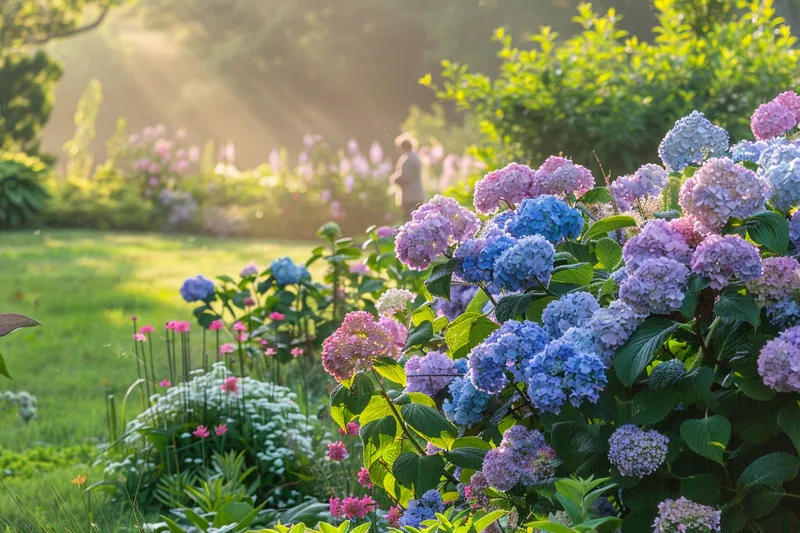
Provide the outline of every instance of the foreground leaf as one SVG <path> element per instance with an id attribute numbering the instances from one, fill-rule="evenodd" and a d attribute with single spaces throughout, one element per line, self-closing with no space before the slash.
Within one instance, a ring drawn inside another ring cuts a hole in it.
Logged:
<path id="1" fill-rule="evenodd" d="M 655 317 L 647 319 L 618 351 L 615 357 L 614 365 L 618 376 L 625 385 L 631 386 L 651 362 L 656 350 L 661 347 L 677 328 L 681 324 L 662 317 Z"/>
<path id="2" fill-rule="evenodd" d="M 731 424 L 724 416 L 715 415 L 704 419 L 683 421 L 680 430 L 681 436 L 693 452 L 723 465 L 723 455 L 731 436 Z"/>
<path id="3" fill-rule="evenodd" d="M 41 325 L 40 322 L 24 315 L 12 313 L 0 313 L 0 337 L 5 336 L 18 329 L 28 327 L 33 327 Z"/>

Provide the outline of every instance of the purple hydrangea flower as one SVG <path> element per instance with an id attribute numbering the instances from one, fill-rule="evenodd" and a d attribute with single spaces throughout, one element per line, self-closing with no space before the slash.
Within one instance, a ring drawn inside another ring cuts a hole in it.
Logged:
<path id="1" fill-rule="evenodd" d="M 205 301 L 213 296 L 215 292 L 215 287 L 213 281 L 199 274 L 195 276 L 188 278 L 184 281 L 180 289 L 180 293 L 184 300 L 187 302 Z"/>
<path id="2" fill-rule="evenodd" d="M 714 233 L 704 240 L 697 248 L 691 260 L 691 270 L 697 274 L 711 280 L 711 287 L 716 290 L 720 290 L 729 284 L 732 280 L 741 281 L 750 281 L 756 279 L 762 275 L 762 264 L 758 249 L 751 243 L 736 235 L 727 235 L 723 237 Z"/>
<path id="3" fill-rule="evenodd" d="M 476 215 L 463 207 L 455 200 L 455 199 L 436 194 L 430 201 L 422 205 L 412 212 L 412 220 L 421 221 L 432 215 L 440 215 L 449 220 L 451 224 L 449 236 L 456 241 L 461 241 L 473 237 L 480 227 L 480 222 Z"/>
<path id="4" fill-rule="evenodd" d="M 421 498 L 409 500 L 407 508 L 399 522 L 403 526 L 408 526 L 418 528 L 423 521 L 434 519 L 437 513 L 442 513 L 445 509 L 445 505 L 439 492 L 435 489 L 431 489 L 425 492 Z"/>
<path id="5" fill-rule="evenodd" d="M 760 352 L 758 359 L 758 372 L 767 386 L 779 392 L 800 392 L 800 326 L 795 326 L 784 331 L 775 338 L 766 343 Z"/>
<path id="6" fill-rule="evenodd" d="M 547 342 L 547 334 L 538 324 L 528 321 L 523 322 L 507 321 L 470 352 L 468 359 L 469 379 L 478 390 L 490 394 L 500 393 L 510 383 L 508 373 L 517 381 L 523 381 L 524 375 L 521 364 L 543 348 Z"/>
<path id="7" fill-rule="evenodd" d="M 666 171 L 663 167 L 652 164 L 646 164 L 641 167 L 632 175 L 621 176 L 614 181 L 610 186 L 610 190 L 619 209 L 627 212 L 636 201 L 658 196 L 666 185 L 668 175 Z"/>
<path id="8" fill-rule="evenodd" d="M 560 337 L 570 328 L 585 324 L 599 307 L 597 300 L 592 294 L 582 291 L 567 294 L 556 300 L 550 302 L 543 311 L 542 322 L 547 333 L 553 339 Z"/>
<path id="9" fill-rule="evenodd" d="M 420 392 L 432 397 L 447 387 L 458 373 L 454 366 L 453 360 L 443 352 L 433 351 L 422 357 L 416 355 L 409 358 L 404 367 L 407 378 L 406 392 Z"/>
<path id="10" fill-rule="evenodd" d="M 519 455 L 512 450 L 502 447 L 498 447 L 489 451 L 484 458 L 481 472 L 482 472 L 490 486 L 501 491 L 507 491 L 511 489 L 519 483 L 521 475 L 520 460 Z"/>
<path id="11" fill-rule="evenodd" d="M 464 312 L 479 288 L 453 283 L 451 287 L 449 300 L 439 297 L 434 298 L 433 307 L 437 314 L 447 317 L 449 321 L 452 321 Z"/>
<path id="12" fill-rule="evenodd" d="M 778 102 L 792 112 L 799 123 L 800 121 L 800 96 L 796 92 L 789 90 L 791 91 L 786 91 L 778 95 L 774 100 Z"/>
<path id="13" fill-rule="evenodd" d="M 572 195 L 579 197 L 595 187 L 595 179 L 588 169 L 569 160 L 563 157 L 549 156 L 535 173 L 531 190 L 534 196 L 548 195 L 565 196 Z"/>
<path id="14" fill-rule="evenodd" d="M 255 276 L 258 275 L 258 269 L 254 262 L 251 262 L 242 269 L 239 275 L 244 278 L 245 277 Z"/>
<path id="15" fill-rule="evenodd" d="M 653 524 L 653 533 L 706 533 L 721 532 L 720 520 L 721 512 L 716 510 L 712 507 L 698 504 L 681 496 L 678 500 L 667 499 L 658 504 L 658 514 Z"/>
<path id="16" fill-rule="evenodd" d="M 452 230 L 452 224 L 443 215 L 431 215 L 421 221 L 412 220 L 401 226 L 395 238 L 395 246 L 398 259 L 412 269 L 419 270 L 425 270 L 433 260 L 448 250 L 448 240 Z"/>
<path id="17" fill-rule="evenodd" d="M 700 165 L 706 157 L 716 157 L 724 155 L 728 151 L 729 141 L 729 135 L 724 129 L 713 124 L 699 111 L 694 111 L 689 115 L 678 120 L 661 142 L 658 150 L 659 156 L 666 167 L 675 171 L 682 172 L 688 165 Z"/>
<path id="18" fill-rule="evenodd" d="M 618 428 L 609 439 L 610 450 L 608 456 L 610 463 L 618 468 L 623 476 L 642 478 L 655 472 L 665 460 L 668 450 L 669 439 L 655 430 L 645 431 L 632 424 L 627 424 Z"/>
<path id="19" fill-rule="evenodd" d="M 669 223 L 672 229 L 676 231 L 682 235 L 684 239 L 690 247 L 695 247 L 704 240 L 708 233 L 708 230 L 691 214 L 671 220 Z"/>
<path id="20" fill-rule="evenodd" d="M 521 426 L 513 426 L 504 433 L 500 446 L 492 450 L 485 456 L 481 472 L 489 486 L 501 491 L 509 490 L 518 484 L 528 487 L 550 482 L 554 475 L 554 466 L 555 454 L 551 447 L 546 446 L 543 435 L 538 430 L 528 430 Z"/>
<path id="21" fill-rule="evenodd" d="M 605 362 L 609 362 L 616 352 L 628 339 L 643 321 L 647 317 L 646 313 L 637 312 L 621 300 L 614 300 L 605 308 L 601 308 L 597 310 L 587 324 L 587 328 L 591 333 L 599 354 Z"/>
<path id="22" fill-rule="evenodd" d="M 517 204 L 526 198 L 530 197 L 535 172 L 529 167 L 515 163 L 511 163 L 505 167 L 489 173 L 475 184 L 473 203 L 477 211 L 483 214 L 496 212 L 500 207 L 503 201 L 513 204 Z"/>
<path id="23" fill-rule="evenodd" d="M 326 371 L 339 381 L 343 381 L 352 378 L 357 372 L 370 370 L 376 358 L 384 356 L 393 356 L 397 340 L 394 336 L 397 332 L 389 330 L 369 313 L 364 311 L 355 311 L 347 314 L 341 326 L 331 335 L 324 340 L 322 349 L 321 360 Z"/>
<path id="24" fill-rule="evenodd" d="M 581 212 L 569 206 L 566 202 L 552 195 L 544 195 L 536 198 L 526 199 L 522 201 L 514 217 L 507 221 L 504 229 L 513 236 L 517 238 L 534 235 L 541 235 L 554 244 L 564 239 L 575 239 L 580 236 L 585 223 Z"/>
<path id="25" fill-rule="evenodd" d="M 673 227 L 669 221 L 657 219 L 646 223 L 640 234 L 630 239 L 623 248 L 623 256 L 628 275 L 633 274 L 646 260 L 665 257 L 673 259 L 688 266 L 692 256 L 692 251 L 683 234 Z"/>
<path id="26" fill-rule="evenodd" d="M 690 269 L 673 259 L 662 257 L 644 261 L 634 273 L 630 274 L 627 280 L 620 287 L 620 299 L 638 312 L 653 314 L 667 314 L 682 307 Z"/>
<path id="27" fill-rule="evenodd" d="M 489 488 L 489 484 L 482 472 L 478 471 L 470 478 L 469 483 L 465 490 L 465 496 L 473 509 L 488 510 L 490 507 L 491 501 L 486 492 Z"/>
<path id="28" fill-rule="evenodd" d="M 790 143 L 783 138 L 768 140 L 768 146 L 764 148 L 761 155 L 758 160 L 758 165 L 762 172 L 771 167 L 784 163 L 788 163 L 795 159 L 800 158 L 800 146 L 795 142 Z"/>
<path id="29" fill-rule="evenodd" d="M 800 208 L 792 216 L 789 223 L 790 236 L 790 240 L 793 242 L 796 249 L 800 250 Z"/>
<path id="30" fill-rule="evenodd" d="M 772 305 L 787 296 L 791 295 L 800 285 L 800 264 L 796 259 L 789 257 L 770 257 L 762 261 L 763 275 L 759 278 L 747 283 L 747 288 L 755 297 L 760 306 Z"/>
<path id="31" fill-rule="evenodd" d="M 694 216 L 706 227 L 712 230 L 718 230 L 732 217 L 743 219 L 764 210 L 767 190 L 766 184 L 752 171 L 726 158 L 711 158 L 691 177 L 681 187 L 679 201 L 685 212 Z"/>
<path id="32" fill-rule="evenodd" d="M 797 124 L 798 120 L 792 111 L 786 107 L 778 100 L 773 100 L 761 105 L 756 109 L 751 118 L 751 129 L 756 139 L 761 140 L 771 139 L 780 136 L 794 128 Z"/>
<path id="33" fill-rule="evenodd" d="M 521 238 L 510 248 L 505 251 L 495 262 L 495 281 L 500 288 L 510 291 L 522 290 L 540 283 L 545 285 L 549 282 L 554 261 L 555 251 L 553 245 L 540 235 Z"/>

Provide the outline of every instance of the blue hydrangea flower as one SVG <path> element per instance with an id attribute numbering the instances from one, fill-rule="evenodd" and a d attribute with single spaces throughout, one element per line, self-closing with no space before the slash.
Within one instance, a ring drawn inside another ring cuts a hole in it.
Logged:
<path id="1" fill-rule="evenodd" d="M 645 260 L 639 267 L 620 287 L 620 298 L 633 309 L 641 313 L 658 314 L 667 314 L 682 307 L 690 270 L 680 262 L 664 257 Z"/>
<path id="2" fill-rule="evenodd" d="M 769 167 L 764 171 L 763 176 L 767 179 L 771 186 L 771 196 L 770 201 L 776 208 L 782 211 L 787 211 L 796 206 L 800 205 L 800 158 L 796 158 L 788 162 L 783 162 Z"/>
<path id="3" fill-rule="evenodd" d="M 647 313 L 640 313 L 634 310 L 621 300 L 614 300 L 605 308 L 601 308 L 597 310 L 587 324 L 587 328 L 591 333 L 600 356 L 607 364 L 618 350 L 628 339 L 643 321 L 647 317 Z"/>
<path id="4" fill-rule="evenodd" d="M 628 278 L 628 273 L 626 268 L 627 267 L 623 266 L 618 269 L 611 274 L 611 277 L 616 285 L 619 285 Z"/>
<path id="5" fill-rule="evenodd" d="M 496 394 L 503 390 L 509 383 L 508 373 L 517 381 L 524 381 L 524 371 L 521 366 L 523 362 L 529 359 L 547 344 L 547 334 L 538 324 L 528 321 L 522 322 L 508 321 L 472 350 L 468 357 L 469 379 L 478 390 L 490 394 Z"/>
<path id="6" fill-rule="evenodd" d="M 560 337 L 571 327 L 585 324 L 599 307 L 597 300 L 592 294 L 582 291 L 567 294 L 549 303 L 543 311 L 542 320 L 545 330 L 552 339 Z"/>
<path id="7" fill-rule="evenodd" d="M 409 500 L 407 508 L 403 516 L 400 520 L 400 525 L 418 528 L 423 521 L 434 519 L 436 514 L 444 512 L 445 506 L 440 495 L 436 489 L 431 489 L 425 492 L 421 498 Z"/>
<path id="8" fill-rule="evenodd" d="M 760 158 L 764 151 L 774 145 L 788 143 L 784 137 L 779 137 L 774 139 L 768 140 L 752 141 L 744 140 L 730 147 L 730 156 L 733 161 L 738 163 L 745 162 L 758 163 Z"/>
<path id="9" fill-rule="evenodd" d="M 485 232 L 497 232 L 506 233 L 507 231 L 506 226 L 509 221 L 514 219 L 517 213 L 513 210 L 507 210 L 498 214 L 487 223 Z"/>
<path id="10" fill-rule="evenodd" d="M 296 284 L 310 279 L 310 274 L 305 266 L 297 265 L 288 257 L 283 257 L 273 261 L 270 266 L 271 273 L 277 284 L 282 287 L 287 285 Z"/>
<path id="11" fill-rule="evenodd" d="M 666 135 L 660 144 L 658 154 L 665 166 L 675 171 L 682 172 L 688 165 L 699 165 L 708 157 L 719 157 L 727 154 L 729 143 L 729 135 L 724 129 L 711 123 L 701 112 L 695 110 L 689 115 L 676 121 L 675 125 Z"/>
<path id="12" fill-rule="evenodd" d="M 575 239 L 580 236 L 585 222 L 581 212 L 571 207 L 564 201 L 554 196 L 546 195 L 535 198 L 531 198 L 523 200 L 513 218 L 507 221 L 505 228 L 508 233 L 517 238 L 534 235 L 541 235 L 554 244 L 565 238 Z"/>
<path id="13" fill-rule="evenodd" d="M 800 209 L 797 209 L 790 220 L 789 226 L 790 234 L 790 239 L 794 244 L 797 249 L 800 250 Z"/>
<path id="14" fill-rule="evenodd" d="M 507 250 L 515 244 L 516 240 L 509 235 L 496 231 L 489 231 L 479 238 L 466 240 L 460 243 L 454 254 L 456 258 L 461 260 L 456 269 L 456 275 L 467 282 L 476 283 L 483 282 L 487 283 L 493 281 L 494 266 L 497 259 Z"/>
<path id="15" fill-rule="evenodd" d="M 599 398 L 599 394 L 608 382 L 605 373 L 606 367 L 597 355 L 589 353 L 577 352 L 577 354 L 566 361 L 564 367 L 564 385 L 569 392 L 569 399 L 573 406 L 578 407 L 585 400 L 595 404 Z"/>
<path id="16" fill-rule="evenodd" d="M 784 163 L 788 163 L 795 159 L 800 158 L 800 145 L 794 142 L 790 143 L 784 141 L 780 142 L 774 140 L 763 150 L 757 164 L 762 172 L 774 166 Z"/>
<path id="17" fill-rule="evenodd" d="M 774 304 L 766 307 L 766 312 L 770 323 L 782 329 L 784 329 L 795 325 L 800 324 L 800 305 L 797 299 L 790 296 L 786 296 Z"/>
<path id="18" fill-rule="evenodd" d="M 490 396 L 476 389 L 470 380 L 465 374 L 467 373 L 467 361 L 463 359 L 455 360 L 455 369 L 464 376 L 452 381 L 448 388 L 451 398 L 445 399 L 442 407 L 445 414 L 449 420 L 460 426 L 470 427 L 478 423 L 484 418 L 489 402 Z"/>
<path id="19" fill-rule="evenodd" d="M 516 244 L 504 252 L 495 262 L 495 281 L 500 288 L 510 291 L 518 291 L 535 285 L 539 282 L 546 285 L 549 281 L 553 267 L 555 251 L 553 245 L 540 235 L 536 235 L 519 239 Z"/>
<path id="20" fill-rule="evenodd" d="M 446 298 L 436 297 L 434 300 L 433 307 L 437 314 L 447 317 L 450 322 L 463 313 L 472 300 L 479 288 L 455 283 L 451 285 L 449 302 Z"/>
<path id="21" fill-rule="evenodd" d="M 407 378 L 406 392 L 420 392 L 432 397 L 448 386 L 457 373 L 452 359 L 445 353 L 438 351 L 432 351 L 421 357 L 417 355 L 412 356 L 405 364 L 404 368 Z"/>
<path id="22" fill-rule="evenodd" d="M 611 464 L 617 467 L 623 476 L 641 478 L 656 472 L 666 459 L 668 448 L 669 439 L 655 430 L 645 431 L 632 424 L 627 424 L 619 427 L 609 439 L 609 450 L 608 457 Z"/>
<path id="23" fill-rule="evenodd" d="M 213 281 L 201 275 L 196 275 L 196 276 L 188 278 L 184 281 L 180 289 L 180 293 L 184 300 L 187 302 L 205 301 L 213 296 L 215 292 L 215 287 Z"/>

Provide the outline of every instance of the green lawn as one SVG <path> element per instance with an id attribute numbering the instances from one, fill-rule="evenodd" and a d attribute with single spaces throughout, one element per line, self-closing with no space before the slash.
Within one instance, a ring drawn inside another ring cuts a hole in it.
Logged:
<path id="1" fill-rule="evenodd" d="M 0 311 L 27 314 L 41 321 L 42 327 L 17 332 L 0 340 L 0 349 L 15 380 L 9 381 L 0 376 L 0 390 L 27 390 L 39 399 L 38 415 L 27 427 L 10 414 L 0 415 L 0 448 L 20 451 L 42 444 L 61 446 L 102 442 L 106 434 L 104 391 L 108 385 L 120 399 L 137 376 L 136 365 L 131 353 L 131 314 L 157 327 L 169 320 L 191 320 L 192 306 L 181 299 L 178 290 L 184 278 L 199 273 L 212 277 L 224 273 L 235 274 L 252 259 L 262 268 L 277 257 L 288 255 L 297 261 L 306 259 L 314 243 L 238 240 L 183 236 L 48 230 L 40 233 L 26 232 L 0 233 Z M 77 472 L 54 472 L 61 483 Z M 0 488 L 0 516 L 9 504 Z M 30 485 L 11 478 L 23 494 Z"/>

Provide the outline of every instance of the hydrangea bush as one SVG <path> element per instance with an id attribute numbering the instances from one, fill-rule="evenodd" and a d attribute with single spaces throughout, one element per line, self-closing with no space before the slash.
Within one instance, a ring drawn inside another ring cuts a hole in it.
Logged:
<path id="1" fill-rule="evenodd" d="M 490 173 L 475 185 L 475 213 L 440 196 L 419 208 L 395 239 L 399 259 L 427 278 L 414 295 L 396 294 L 379 306 L 380 317 L 354 312 L 322 350 L 348 371 L 328 370 L 341 383 L 331 394 L 331 416 L 342 427 L 359 422 L 365 470 L 404 516 L 398 523 L 435 531 L 452 525 L 437 515 L 446 507 L 479 519 L 494 511 L 482 528 L 499 519 L 504 528 L 530 527 L 537 531 L 657 532 L 790 531 L 798 521 L 800 509 L 793 495 L 800 489 L 800 264 L 797 260 L 800 148 L 797 132 L 798 95 L 785 92 L 752 115 L 754 140 L 730 146 L 728 133 L 698 111 L 678 121 L 665 136 L 658 153 L 664 166 L 650 163 L 604 187 L 595 187 L 591 171 L 562 157 L 549 157 L 538 170 L 516 163 Z M 389 317 L 408 331 L 401 351 L 387 349 L 392 328 L 381 322 Z M 366 324 L 353 331 L 351 320 Z"/>

